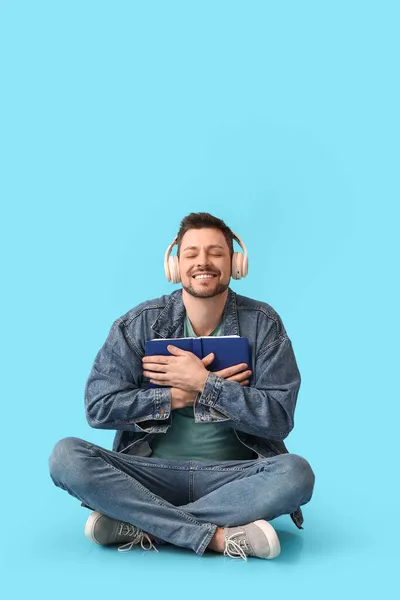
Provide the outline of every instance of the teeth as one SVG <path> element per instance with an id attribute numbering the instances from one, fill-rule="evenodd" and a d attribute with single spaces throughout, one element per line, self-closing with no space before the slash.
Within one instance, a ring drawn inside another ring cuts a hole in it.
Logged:
<path id="1" fill-rule="evenodd" d="M 215 276 L 211 275 L 198 275 L 194 277 L 196 278 L 194 279 L 201 279 L 212 278 Z"/>

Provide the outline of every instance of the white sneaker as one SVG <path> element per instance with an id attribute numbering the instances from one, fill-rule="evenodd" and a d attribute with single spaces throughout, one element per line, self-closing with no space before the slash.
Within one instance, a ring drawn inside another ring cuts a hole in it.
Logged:
<path id="1" fill-rule="evenodd" d="M 276 531 L 270 523 L 264 520 L 258 520 L 243 526 L 237 527 L 224 528 L 224 538 L 225 542 L 224 555 L 233 558 L 242 558 L 247 561 L 247 556 L 251 556 L 268 559 L 274 558 L 280 554 L 280 543 Z"/>

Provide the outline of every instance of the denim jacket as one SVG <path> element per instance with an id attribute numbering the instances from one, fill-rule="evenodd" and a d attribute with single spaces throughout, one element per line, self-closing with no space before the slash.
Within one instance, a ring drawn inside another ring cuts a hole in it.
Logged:
<path id="1" fill-rule="evenodd" d="M 238 335 L 249 338 L 251 350 L 251 375 L 248 387 L 226 380 L 210 371 L 202 393 L 198 393 L 194 405 L 194 422 L 225 422 L 232 427 L 239 441 L 254 451 L 260 459 L 288 452 L 283 441 L 294 427 L 294 413 L 301 380 L 292 345 L 280 317 L 270 305 L 238 294 L 228 287 L 228 294 L 222 317 L 222 335 Z M 97 354 L 85 387 L 85 406 L 87 421 L 92 428 L 116 430 L 113 446 L 113 451 L 143 456 L 151 456 L 151 442 L 155 436 L 166 432 L 171 424 L 171 395 L 169 387 L 147 388 L 148 379 L 143 376 L 142 358 L 145 354 L 145 342 L 150 339 L 183 337 L 185 309 L 182 297 L 182 288 L 168 295 L 141 303 L 114 322 L 104 344 Z M 290 515 L 297 527 L 302 529 L 303 516 L 300 507 Z"/>

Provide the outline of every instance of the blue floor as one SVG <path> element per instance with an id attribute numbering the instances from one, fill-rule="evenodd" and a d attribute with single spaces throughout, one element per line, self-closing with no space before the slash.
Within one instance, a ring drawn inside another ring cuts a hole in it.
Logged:
<path id="1" fill-rule="evenodd" d="M 135 547 L 131 552 L 118 552 L 116 547 L 101 547 L 87 540 L 83 533 L 85 522 L 90 512 L 65 492 L 55 487 L 46 472 L 46 455 L 34 449 L 30 457 L 42 461 L 40 475 L 31 473 L 20 479 L 16 473 L 11 475 L 15 497 L 9 499 L 9 512 L 3 511 L 4 522 L 3 533 L 7 542 L 2 544 L 5 589 L 12 590 L 13 598 L 33 598 L 50 599 L 135 597 L 139 593 L 145 597 L 183 598 L 208 596 L 243 597 L 308 598 L 371 598 L 384 593 L 386 598 L 396 598 L 394 573 L 398 563 L 397 539 L 389 523 L 395 523 L 395 515 L 380 511 L 371 496 L 358 506 L 361 489 L 356 480 L 345 489 L 337 484 L 336 473 L 332 466 L 319 476 L 312 501 L 304 507 L 304 530 L 298 530 L 287 515 L 272 521 L 281 541 L 281 555 L 271 561 L 253 558 L 233 559 L 211 552 L 198 556 L 193 552 L 168 545 L 158 546 L 159 552 Z M 321 464 L 314 459 L 314 470 L 319 473 Z"/>

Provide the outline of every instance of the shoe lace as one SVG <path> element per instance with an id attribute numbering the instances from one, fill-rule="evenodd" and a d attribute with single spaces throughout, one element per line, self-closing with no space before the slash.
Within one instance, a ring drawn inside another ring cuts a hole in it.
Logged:
<path id="1" fill-rule="evenodd" d="M 149 535 L 145 532 L 128 523 L 120 522 L 118 529 L 118 535 L 122 535 L 132 537 L 132 541 L 128 542 L 123 545 L 118 547 L 118 551 L 128 551 L 132 549 L 134 545 L 140 544 L 143 550 L 149 550 L 152 548 L 157 552 L 158 552 L 157 548 L 153 544 Z M 148 546 L 145 545 L 145 542 L 148 542 Z"/>
<path id="2" fill-rule="evenodd" d="M 228 556 L 232 558 L 242 558 L 247 561 L 246 553 L 248 549 L 248 547 L 244 531 L 233 532 L 225 541 L 224 556 Z"/>

